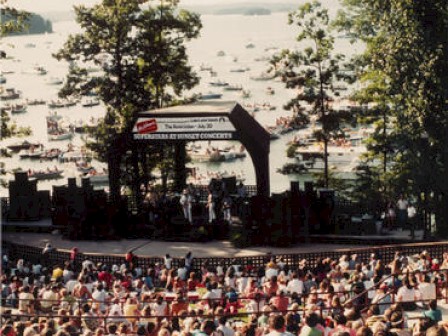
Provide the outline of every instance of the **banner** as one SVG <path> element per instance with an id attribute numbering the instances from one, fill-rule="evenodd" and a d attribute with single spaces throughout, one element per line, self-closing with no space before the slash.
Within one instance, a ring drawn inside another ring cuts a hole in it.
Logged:
<path id="1" fill-rule="evenodd" d="M 227 140 L 236 139 L 236 129 L 226 116 L 211 116 L 207 117 L 175 117 L 171 118 L 165 117 L 139 117 L 133 128 L 133 136 L 135 140 Z"/>

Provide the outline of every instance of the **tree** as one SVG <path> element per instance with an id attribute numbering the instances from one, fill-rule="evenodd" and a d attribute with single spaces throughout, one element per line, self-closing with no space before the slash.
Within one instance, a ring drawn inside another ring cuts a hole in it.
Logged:
<path id="1" fill-rule="evenodd" d="M 94 140 L 88 144 L 92 148 L 111 164 L 113 160 L 117 160 L 117 153 L 113 149 L 121 145 L 117 139 L 118 135 L 130 126 L 133 115 L 139 111 L 176 103 L 176 99 L 184 90 L 189 89 L 198 83 L 198 79 L 188 64 L 185 42 L 197 37 L 202 26 L 198 15 L 177 8 L 178 0 L 162 1 L 157 5 L 151 6 L 152 1 L 138 0 L 105 0 L 90 8 L 83 6 L 75 7 L 76 18 L 82 29 L 82 33 L 70 36 L 61 50 L 54 57 L 71 62 L 66 84 L 59 94 L 63 96 L 87 94 L 93 92 L 97 93 L 108 109 L 103 122 L 92 135 Z M 152 154 L 151 159 L 144 158 L 144 162 L 151 163 L 153 168 L 158 156 L 164 156 L 159 147 L 151 147 L 148 151 Z M 102 67 L 102 72 L 95 77 L 88 73 L 87 66 L 93 64 Z M 139 175 L 141 169 L 148 168 L 139 166 L 139 159 L 135 156 L 132 160 L 135 175 Z M 111 186 L 111 192 L 116 195 L 118 186 Z"/>
<path id="2" fill-rule="evenodd" d="M 289 24 L 298 26 L 299 32 L 296 41 L 308 44 L 302 51 L 290 50 L 283 50 L 280 55 L 273 57 L 270 62 L 277 76 L 281 77 L 287 88 L 297 89 L 297 95 L 285 105 L 286 109 L 293 111 L 293 116 L 296 122 L 303 125 L 309 123 L 311 117 L 316 116 L 318 121 L 322 123 L 322 129 L 316 132 L 316 137 L 323 142 L 324 156 L 324 185 L 328 187 L 329 174 L 328 169 L 328 143 L 333 138 L 342 136 L 341 121 L 349 117 L 348 111 L 337 111 L 333 109 L 331 103 L 338 94 L 340 89 L 335 85 L 338 80 L 342 80 L 345 76 L 341 66 L 344 56 L 340 54 L 334 54 L 333 49 L 334 39 L 330 34 L 330 20 L 327 9 L 323 9 L 318 1 L 301 5 L 298 10 L 289 14 Z M 305 102 L 311 105 L 311 110 L 307 111 L 303 106 Z"/>
<path id="3" fill-rule="evenodd" d="M 423 200 L 422 206 L 427 213 L 431 204 L 436 216 L 437 230 L 441 236 L 448 236 L 448 184 L 444 182 L 448 166 L 448 136 L 445 130 L 448 123 L 448 37 L 446 33 L 448 26 L 448 10 L 445 0 L 437 0 L 429 2 L 421 0 L 414 1 L 400 0 L 386 2 L 378 0 L 346 0 L 345 26 L 351 33 L 367 42 L 366 57 L 369 62 L 370 71 L 376 71 L 386 80 L 388 98 L 392 106 L 394 162 L 390 169 L 397 192 L 409 191 L 418 200 Z M 368 24 L 373 28 L 367 29 Z"/>
<path id="4" fill-rule="evenodd" d="M 14 33 L 20 32 L 26 30 L 28 25 L 28 21 L 31 16 L 31 13 L 24 11 L 8 5 L 8 0 L 0 0 L 0 4 L 1 6 L 0 11 L 0 15 L 2 18 L 0 25 L 0 37 L 3 37 L 9 34 Z"/>

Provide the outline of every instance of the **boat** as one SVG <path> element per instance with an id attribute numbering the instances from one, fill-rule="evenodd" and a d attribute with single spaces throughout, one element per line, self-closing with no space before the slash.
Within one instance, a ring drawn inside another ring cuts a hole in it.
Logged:
<path id="1" fill-rule="evenodd" d="M 88 172 L 82 175 L 83 178 L 88 178 L 92 184 L 105 184 L 109 183 L 109 175 L 106 169 L 105 170 L 104 168 L 102 172 L 98 172 L 96 169 L 92 169 Z"/>
<path id="2" fill-rule="evenodd" d="M 271 95 L 275 94 L 275 90 L 271 87 L 270 86 L 266 88 L 266 93 L 267 95 Z"/>
<path id="3" fill-rule="evenodd" d="M 42 66 L 35 66 L 33 69 L 33 73 L 38 75 L 40 76 L 45 75 L 49 72 Z"/>
<path id="4" fill-rule="evenodd" d="M 247 98 L 251 97 L 251 92 L 252 91 L 243 89 L 242 91 L 241 89 L 241 97 L 243 98 Z"/>
<path id="5" fill-rule="evenodd" d="M 91 164 L 89 161 L 83 160 L 79 160 L 81 161 L 76 161 L 75 164 L 76 166 L 78 171 L 80 171 L 83 175 L 88 173 L 92 170 L 96 170 L 95 169 Z"/>
<path id="6" fill-rule="evenodd" d="M 7 80 L 5 76 L 1 75 L 0 76 L 0 84 L 5 84 Z"/>
<path id="7" fill-rule="evenodd" d="M 35 99 L 31 100 L 27 99 L 26 100 L 27 105 L 33 106 L 38 105 L 45 105 L 47 101 L 39 99 Z"/>
<path id="8" fill-rule="evenodd" d="M 276 75 L 264 72 L 263 72 L 258 75 L 252 76 L 249 78 L 256 81 L 264 81 L 271 80 L 275 78 L 275 76 Z"/>
<path id="9" fill-rule="evenodd" d="M 225 91 L 239 91 L 243 90 L 243 89 L 242 85 L 232 84 L 233 85 L 229 85 L 225 87 L 224 88 Z"/>
<path id="10" fill-rule="evenodd" d="M 213 70 L 212 66 L 204 64 L 201 64 L 200 67 L 200 71 L 213 71 Z"/>
<path id="11" fill-rule="evenodd" d="M 0 100 L 12 100 L 20 98 L 21 94 L 21 92 L 16 90 L 13 88 L 6 88 L 4 92 L 0 95 Z"/>
<path id="12" fill-rule="evenodd" d="M 220 57 L 222 57 L 226 55 L 226 53 L 222 50 L 221 50 L 217 52 L 217 56 Z"/>
<path id="13" fill-rule="evenodd" d="M 219 99 L 223 96 L 221 95 L 223 94 L 210 92 L 205 94 L 200 94 L 199 96 L 199 100 L 206 100 Z"/>
<path id="14" fill-rule="evenodd" d="M 38 142 L 30 142 L 26 140 L 6 146 L 9 149 L 14 152 L 18 152 L 22 150 L 27 150 L 31 148 L 32 147 L 36 148 L 42 145 Z"/>
<path id="15" fill-rule="evenodd" d="M 59 108 L 75 106 L 77 104 L 77 100 L 71 99 L 65 99 L 61 100 L 58 100 L 49 102 L 47 105 L 50 108 Z"/>
<path id="16" fill-rule="evenodd" d="M 32 43 L 27 43 L 23 46 L 26 48 L 36 48 L 36 44 Z"/>
<path id="17" fill-rule="evenodd" d="M 41 170 L 37 171 L 31 170 L 28 171 L 28 176 L 32 178 L 36 178 L 38 180 L 45 180 L 62 178 L 63 170 L 59 170 L 56 166 L 54 170 L 49 169 L 45 170 Z"/>
<path id="18" fill-rule="evenodd" d="M 220 162 L 225 161 L 225 157 L 219 150 L 215 149 L 210 149 L 208 148 L 204 150 L 196 150 L 188 151 L 187 153 L 190 158 L 193 162 Z"/>
<path id="19" fill-rule="evenodd" d="M 37 148 L 32 146 L 28 149 L 24 149 L 19 152 L 19 154 L 18 154 L 21 159 L 29 158 L 30 159 L 40 159 L 42 154 L 45 153 L 42 146 L 37 147 Z"/>
<path id="20" fill-rule="evenodd" d="M 100 104 L 100 101 L 97 99 L 90 99 L 85 101 L 80 104 L 84 107 L 91 107 L 96 106 Z"/>
<path id="21" fill-rule="evenodd" d="M 63 84 L 63 80 L 61 78 L 55 77 L 51 77 L 49 78 L 44 82 L 48 85 L 58 85 Z"/>
<path id="22" fill-rule="evenodd" d="M 245 46 L 247 49 L 251 49 L 255 48 L 255 45 L 253 43 L 249 43 Z"/>
<path id="23" fill-rule="evenodd" d="M 4 106 L 6 107 L 2 107 L 2 110 L 15 114 L 23 113 L 27 111 L 27 105 L 25 104 L 12 104 L 8 105 Z"/>
<path id="24" fill-rule="evenodd" d="M 208 83 L 210 84 L 208 85 L 215 87 L 224 87 L 229 86 L 229 83 L 225 81 L 221 80 L 216 80 Z"/>
<path id="25" fill-rule="evenodd" d="M 56 159 L 60 156 L 62 152 L 61 149 L 57 148 L 51 148 L 53 149 L 46 150 L 41 154 L 40 159 L 45 160 L 51 160 Z"/>
<path id="26" fill-rule="evenodd" d="M 228 71 L 233 72 L 237 72 L 239 73 L 248 71 L 251 69 L 248 67 L 234 67 L 236 68 L 232 68 Z"/>
<path id="27" fill-rule="evenodd" d="M 58 130 L 60 131 L 53 132 L 48 134 L 48 139 L 51 141 L 59 141 L 72 139 L 73 135 L 73 133 L 68 130 Z"/>

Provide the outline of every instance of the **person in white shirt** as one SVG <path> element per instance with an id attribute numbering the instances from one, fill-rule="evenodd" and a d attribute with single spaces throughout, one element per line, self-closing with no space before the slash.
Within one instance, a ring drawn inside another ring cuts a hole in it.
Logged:
<path id="1" fill-rule="evenodd" d="M 172 259 L 170 255 L 171 254 L 166 254 L 164 258 L 164 261 L 165 267 L 168 271 L 169 270 L 172 268 Z"/>
<path id="2" fill-rule="evenodd" d="M 301 281 L 298 277 L 297 273 L 293 273 L 292 276 L 292 280 L 291 280 L 287 283 L 286 290 L 287 292 L 291 294 L 294 293 L 301 295 L 303 294 L 304 288 L 303 281 Z"/>
<path id="3" fill-rule="evenodd" d="M 418 291 L 420 294 L 420 298 L 423 302 L 423 304 L 427 304 L 432 300 L 436 299 L 436 287 L 434 283 L 430 283 L 429 275 L 425 275 L 421 274 L 418 276 L 420 276 L 419 283 L 417 287 Z"/>
<path id="4" fill-rule="evenodd" d="M 163 298 L 162 296 L 158 296 L 157 299 L 157 301 L 151 304 L 151 307 L 153 311 L 153 315 L 156 316 L 163 316 L 167 315 L 167 303 Z"/>
<path id="5" fill-rule="evenodd" d="M 402 306 L 405 311 L 411 311 L 415 310 L 417 306 L 416 305 L 415 301 L 419 299 L 419 294 L 410 283 L 409 279 L 405 278 L 403 280 L 403 285 L 398 289 L 396 297 L 396 301 L 401 303 Z"/>
<path id="6" fill-rule="evenodd" d="M 227 317 L 225 316 L 220 316 L 218 320 L 219 325 L 218 326 L 217 330 L 222 332 L 223 336 L 233 336 L 235 335 L 235 331 L 232 329 L 226 326 L 227 321 Z"/>
<path id="7" fill-rule="evenodd" d="M 183 210 L 184 217 L 191 225 L 192 223 L 192 204 L 193 200 L 191 195 L 189 194 L 188 189 L 184 189 L 181 197 L 179 201 L 181 205 Z"/>
<path id="8" fill-rule="evenodd" d="M 216 220 L 215 205 L 215 203 L 212 191 L 210 190 L 209 190 L 207 198 L 207 202 L 206 206 L 208 210 L 208 222 L 211 223 Z"/>
<path id="9" fill-rule="evenodd" d="M 400 196 L 397 202 L 397 208 L 398 210 L 397 217 L 399 228 L 403 229 L 407 222 L 408 216 L 408 207 L 409 203 L 408 202 L 404 197 L 405 196 L 401 195 Z"/>
<path id="10" fill-rule="evenodd" d="M 93 292 L 92 294 L 92 298 L 97 305 L 99 306 L 99 309 L 103 314 L 106 310 L 107 304 L 106 300 L 107 298 L 107 294 L 102 284 L 98 284 L 96 288 Z"/>

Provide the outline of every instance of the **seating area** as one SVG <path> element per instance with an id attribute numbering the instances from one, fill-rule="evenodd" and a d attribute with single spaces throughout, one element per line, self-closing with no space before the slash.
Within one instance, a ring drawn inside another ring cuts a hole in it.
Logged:
<path id="1" fill-rule="evenodd" d="M 55 249 L 49 244 L 43 249 L 3 241 L 2 274 L 2 334 L 38 335 L 161 335 L 265 335 L 277 332 L 286 335 L 330 335 L 341 333 L 375 335 L 379 333 L 407 335 L 444 334 L 448 296 L 448 243 L 423 244 L 357 249 L 350 253 L 346 251 L 280 255 L 269 254 L 242 258 L 199 258 L 190 253 L 178 256 L 145 257 L 129 252 L 124 255 L 104 255 L 81 253 L 75 248 L 70 251 Z"/>

